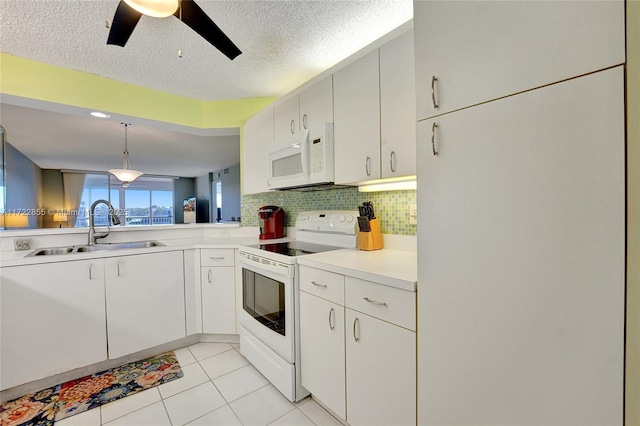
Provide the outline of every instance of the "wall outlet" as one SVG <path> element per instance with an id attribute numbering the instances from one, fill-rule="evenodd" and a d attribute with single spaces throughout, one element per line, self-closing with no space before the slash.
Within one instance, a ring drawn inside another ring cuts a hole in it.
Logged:
<path id="1" fill-rule="evenodd" d="M 30 244 L 32 239 L 28 238 L 26 239 L 15 239 L 14 242 L 14 249 L 17 251 L 28 250 L 31 248 Z"/>
<path id="2" fill-rule="evenodd" d="M 229 230 L 223 229 L 219 231 L 219 235 L 222 236 L 229 236 L 230 233 Z"/>
<path id="3" fill-rule="evenodd" d="M 409 224 L 412 225 L 417 225 L 417 205 L 415 204 L 411 204 L 409 207 Z"/>

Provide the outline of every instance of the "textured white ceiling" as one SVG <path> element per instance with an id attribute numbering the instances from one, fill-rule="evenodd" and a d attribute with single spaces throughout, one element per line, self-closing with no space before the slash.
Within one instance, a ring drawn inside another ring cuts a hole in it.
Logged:
<path id="1" fill-rule="evenodd" d="M 121 81 L 202 100 L 227 99 L 283 95 L 405 22 L 412 18 L 412 0 L 328 0 L 314 1 L 196 0 L 196 2 L 242 51 L 242 55 L 231 61 L 175 17 L 161 18 L 142 17 L 125 48 L 106 44 L 108 32 L 104 22 L 113 16 L 119 0 L 0 0 L 0 47 L 3 52 L 37 61 L 86 72 Z M 184 54 L 180 59 L 176 53 L 181 46 Z"/>
<path id="2" fill-rule="evenodd" d="M 194 0 L 244 53 L 231 61 L 175 17 L 161 18 L 142 17 L 125 47 L 106 45 L 108 30 L 104 22 L 112 18 L 119 0 L 0 0 L 0 50 L 8 54 L 200 100 L 231 99 L 284 95 L 412 18 L 412 0 L 289 0 Z M 238 131 L 199 132 L 194 129 L 168 129 L 160 123 L 141 123 L 130 117 L 115 117 L 105 122 L 76 113 L 60 114 L 60 108 L 40 109 L 26 108 L 24 102 L 5 95 L 1 99 L 0 122 L 6 129 L 9 142 L 43 168 L 62 169 L 105 170 L 120 166 L 122 159 L 123 134 L 120 121 L 133 122 L 129 137 L 132 166 L 148 174 L 198 176 L 240 162 Z M 179 48 L 183 51 L 183 58 L 176 56 Z"/>

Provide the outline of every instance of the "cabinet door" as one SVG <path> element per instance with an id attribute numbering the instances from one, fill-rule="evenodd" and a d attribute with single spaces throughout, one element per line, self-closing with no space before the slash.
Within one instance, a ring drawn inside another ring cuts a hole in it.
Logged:
<path id="1" fill-rule="evenodd" d="M 416 107 L 415 90 L 415 70 L 413 29 L 380 47 L 380 103 L 381 125 L 381 170 L 383 178 L 397 177 L 411 175 L 415 175 L 416 166 L 415 145 L 416 134 L 415 129 L 415 111 Z"/>
<path id="2" fill-rule="evenodd" d="M 74 261 L 2 268 L 0 292 L 0 351 L 1 390 L 102 361 L 107 360 L 107 350 L 104 284 L 104 265 L 102 259 L 87 261 Z"/>
<path id="3" fill-rule="evenodd" d="M 106 284 L 108 344 L 109 358 L 116 358 L 181 338 L 186 336 L 183 267 L 183 257 L 181 251 L 166 252 L 122 257 L 107 259 L 105 268 Z"/>
<path id="4" fill-rule="evenodd" d="M 352 183 L 380 178 L 380 105 L 379 70 L 378 49 L 334 73 L 334 100 L 335 180 L 337 184 Z"/>
<path id="5" fill-rule="evenodd" d="M 351 425 L 416 425 L 416 333 L 346 308 L 346 330 L 347 422 Z"/>
<path id="6" fill-rule="evenodd" d="M 346 419 L 345 400 L 345 338 L 344 307 L 304 292 L 300 292 L 300 325 L 301 347 L 301 384 L 335 413 L 343 419 Z"/>
<path id="7" fill-rule="evenodd" d="M 202 269 L 201 280 L 203 315 L 203 332 L 215 334 L 236 334 L 235 285 L 235 271 L 233 267 L 207 267 Z"/>
<path id="8" fill-rule="evenodd" d="M 261 111 L 249 119 L 245 124 L 243 129 L 242 148 L 242 161 L 241 166 L 243 194 L 252 194 L 266 192 L 269 190 L 267 183 L 269 175 L 269 169 L 268 154 L 274 140 L 274 115 L 273 108 L 268 108 Z"/>
<path id="9" fill-rule="evenodd" d="M 285 147 L 291 143 L 296 142 L 295 138 L 299 134 L 300 130 L 299 105 L 299 96 L 295 95 L 286 100 L 274 107 L 275 127 L 275 146 L 280 147 Z"/>
<path id="10" fill-rule="evenodd" d="M 625 40 L 624 1 L 414 1 L 414 17 L 418 119 L 422 119 L 486 101 L 623 63 L 625 59 Z M 434 108 L 431 93 L 432 76 L 438 77 L 435 83 L 435 95 L 438 108 Z"/>
<path id="11" fill-rule="evenodd" d="M 331 75 L 300 93 L 300 131 L 308 130 L 311 138 L 322 135 L 325 123 L 333 123 L 333 80 Z"/>
<path id="12" fill-rule="evenodd" d="M 506 424 L 622 424 L 625 263 L 625 156 L 623 68 L 618 67 L 418 123 L 418 274 L 419 377 L 419 425 L 490 423 Z M 434 121 L 437 156 L 433 156 L 431 138 Z"/>

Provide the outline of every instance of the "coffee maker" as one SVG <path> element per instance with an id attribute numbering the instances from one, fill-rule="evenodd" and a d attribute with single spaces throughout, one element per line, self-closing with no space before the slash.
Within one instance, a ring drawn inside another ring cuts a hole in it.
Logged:
<path id="1" fill-rule="evenodd" d="M 259 240 L 283 238 L 284 234 L 284 210 L 278 206 L 263 206 L 258 211 L 260 230 Z"/>

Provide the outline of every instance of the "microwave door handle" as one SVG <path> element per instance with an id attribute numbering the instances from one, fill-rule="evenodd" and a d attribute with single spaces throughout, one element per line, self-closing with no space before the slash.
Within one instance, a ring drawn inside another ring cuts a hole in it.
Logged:
<path id="1" fill-rule="evenodd" d="M 307 129 L 304 133 L 303 140 L 301 146 L 301 151 L 302 171 L 307 183 L 310 181 L 310 174 L 308 169 L 309 167 L 309 144 L 310 146 L 309 137 L 309 130 Z"/>

